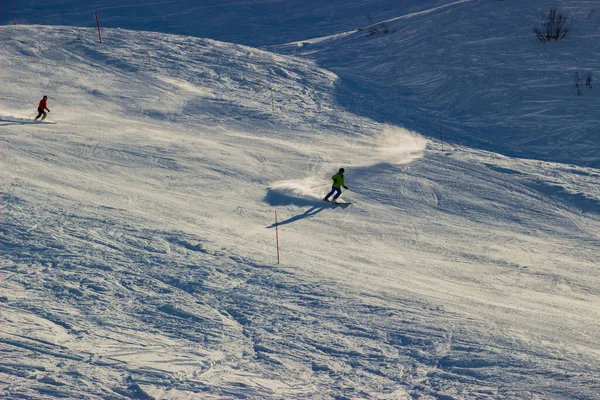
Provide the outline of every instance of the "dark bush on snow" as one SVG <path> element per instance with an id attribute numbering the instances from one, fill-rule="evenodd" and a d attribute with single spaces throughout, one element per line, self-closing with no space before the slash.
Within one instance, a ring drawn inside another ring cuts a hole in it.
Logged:
<path id="1" fill-rule="evenodd" d="M 571 20 L 564 14 L 557 11 L 556 7 L 551 7 L 547 15 L 542 15 L 542 20 L 541 27 L 536 27 L 532 30 L 541 43 L 544 43 L 552 41 L 558 41 L 563 39 L 569 31 L 571 26 Z"/>

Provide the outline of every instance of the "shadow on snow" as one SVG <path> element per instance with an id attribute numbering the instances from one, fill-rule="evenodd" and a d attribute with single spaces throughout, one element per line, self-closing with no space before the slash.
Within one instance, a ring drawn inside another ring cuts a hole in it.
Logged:
<path id="1" fill-rule="evenodd" d="M 273 189 L 268 189 L 264 201 L 271 206 L 285 206 L 292 205 L 300 207 L 310 207 L 309 209 L 302 213 L 285 220 L 278 222 L 278 225 L 283 225 L 295 222 L 299 220 L 311 217 L 321 212 L 326 209 L 331 209 L 339 207 L 348 207 L 345 205 L 335 205 L 324 201 L 324 200 L 311 197 L 304 197 L 289 195 Z M 271 224 L 266 228 L 274 228 L 276 224 Z"/>

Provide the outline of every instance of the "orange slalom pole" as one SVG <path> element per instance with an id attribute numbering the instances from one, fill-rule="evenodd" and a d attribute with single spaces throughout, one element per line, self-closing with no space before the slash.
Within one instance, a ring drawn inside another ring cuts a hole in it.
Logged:
<path id="1" fill-rule="evenodd" d="M 100 30 L 98 14 L 99 13 L 95 12 L 95 17 L 97 24 L 97 28 L 98 32 L 99 42 L 102 43 L 101 35 Z"/>
<path id="2" fill-rule="evenodd" d="M 275 219 L 276 235 L 276 239 L 277 257 L 277 264 L 280 264 L 280 253 L 279 248 L 278 229 L 278 225 L 277 212 L 275 209 Z"/>

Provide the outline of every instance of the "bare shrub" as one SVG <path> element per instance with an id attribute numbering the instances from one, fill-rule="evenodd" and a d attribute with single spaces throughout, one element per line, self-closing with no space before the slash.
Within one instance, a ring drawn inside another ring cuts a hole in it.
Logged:
<path id="1" fill-rule="evenodd" d="M 369 28 L 368 32 L 369 36 L 375 35 L 375 34 L 379 33 L 379 31 L 376 26 L 373 26 Z"/>
<path id="2" fill-rule="evenodd" d="M 377 34 L 382 31 L 382 32 L 386 34 L 390 32 L 389 23 L 385 22 L 380 23 L 376 25 L 371 15 L 372 14 L 366 14 L 367 19 L 368 18 L 370 25 L 368 28 L 368 35 L 371 36 Z M 363 28 L 359 28 L 359 32 L 363 30 Z"/>
<path id="3" fill-rule="evenodd" d="M 592 88 L 592 73 L 590 72 L 589 71 L 586 75 L 586 87 Z"/>
<path id="4" fill-rule="evenodd" d="M 542 20 L 541 27 L 534 27 L 533 32 L 541 43 L 546 43 L 552 41 L 559 41 L 565 38 L 571 27 L 571 20 L 564 14 L 557 11 L 556 7 L 551 7 L 547 15 L 542 15 Z"/>

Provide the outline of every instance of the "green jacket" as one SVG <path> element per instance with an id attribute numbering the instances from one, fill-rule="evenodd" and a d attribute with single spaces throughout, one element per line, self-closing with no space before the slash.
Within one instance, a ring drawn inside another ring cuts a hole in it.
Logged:
<path id="1" fill-rule="evenodd" d="M 338 173 L 332 176 L 333 183 L 333 187 L 335 188 L 339 188 L 343 187 L 346 188 L 345 184 L 344 183 L 344 177 L 342 174 Z"/>

